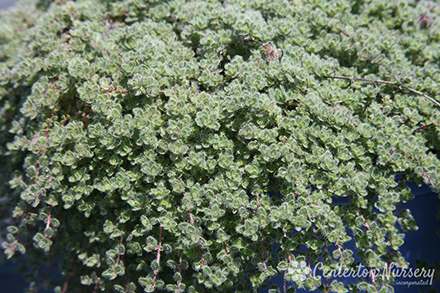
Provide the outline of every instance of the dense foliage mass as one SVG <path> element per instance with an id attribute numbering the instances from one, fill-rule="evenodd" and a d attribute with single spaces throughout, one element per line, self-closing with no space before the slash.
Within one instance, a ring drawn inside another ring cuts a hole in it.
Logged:
<path id="1" fill-rule="evenodd" d="M 268 285 L 276 293 L 276 285 L 265 282 L 278 275 L 285 281 L 279 291 L 302 287 L 324 291 L 391 290 L 392 278 L 365 278 L 347 287 L 334 279 L 311 275 L 311 268 L 320 261 L 327 272 L 340 268 L 354 268 L 360 263 L 369 268 L 407 265 L 399 251 L 406 230 L 417 228 L 409 210 L 396 213 L 396 206 L 413 198 L 404 181 L 415 180 L 439 191 L 440 107 L 409 87 L 438 100 L 440 88 L 440 4 L 427 1 L 289 1 L 241 0 L 219 1 L 150 0 L 99 1 L 33 0 L 0 15 L 1 180 L 10 184 L 2 186 L 2 230 L 7 240 L 2 244 L 8 257 L 25 252 L 29 262 L 48 264 L 60 258 L 63 276 L 57 292 L 91 292 L 248 292 Z M 35 268 L 32 286 L 37 288 L 48 280 Z M 335 76 L 394 82 L 403 86 L 370 81 L 339 79 Z M 355 250 L 348 249 L 348 242 L 355 242 Z M 400 172 L 402 179 L 396 183 L 395 174 Z"/>

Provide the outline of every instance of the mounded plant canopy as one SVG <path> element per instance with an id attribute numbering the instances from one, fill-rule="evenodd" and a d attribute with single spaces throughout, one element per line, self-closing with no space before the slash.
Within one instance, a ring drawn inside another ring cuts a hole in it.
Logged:
<path id="1" fill-rule="evenodd" d="M 322 271 L 356 268 L 360 264 L 370 269 L 408 265 L 399 250 L 407 230 L 418 229 L 409 209 L 397 212 L 398 205 L 413 197 L 405 181 L 426 182 L 434 191 L 439 192 L 440 108 L 438 104 L 440 85 L 440 4 L 428 1 L 266 1 L 262 0 L 196 1 L 161 1 L 33 0 L 0 14 L 0 73 L 2 216 L 3 249 L 8 258 L 25 252 L 26 262 L 34 265 L 31 287 L 35 290 L 44 285 L 57 285 L 55 292 L 247 292 L 268 286 L 272 292 L 290 292 L 301 287 L 327 292 L 392 291 L 393 278 L 362 278 L 350 285 L 328 276 L 312 274 L 311 269 L 320 262 Z M 53 264 L 60 265 L 63 276 L 51 281 L 37 269 L 44 262 L 48 272 Z M 267 281 L 278 275 L 283 281 L 281 288 Z"/>

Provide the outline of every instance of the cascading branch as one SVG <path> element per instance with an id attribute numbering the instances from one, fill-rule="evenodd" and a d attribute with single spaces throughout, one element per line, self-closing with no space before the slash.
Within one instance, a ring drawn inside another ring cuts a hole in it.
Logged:
<path id="1" fill-rule="evenodd" d="M 397 213 L 395 207 L 413 197 L 404 181 L 426 182 L 437 193 L 439 188 L 440 109 L 433 102 L 402 87 L 331 78 L 341 76 L 380 80 L 397 80 L 438 100 L 440 77 L 438 59 L 440 40 L 438 3 L 387 1 L 247 1 L 130 1 L 27 1 L 0 16 L 1 178 L 10 183 L 2 187 L 3 208 L 2 232 L 7 236 L 3 246 L 7 258 L 24 252 L 29 262 L 50 264 L 61 256 L 63 277 L 55 292 L 82 292 L 84 286 L 107 292 L 248 292 L 266 286 L 273 276 L 281 276 L 284 281 L 281 288 L 270 282 L 270 292 L 289 292 L 301 287 L 336 292 L 363 290 L 383 292 L 392 290 L 392 279 L 369 277 L 347 286 L 335 279 L 311 275 L 311 268 L 321 261 L 323 271 L 356 268 L 360 263 L 371 269 L 395 265 L 403 267 L 407 264 L 399 251 L 406 230 L 417 229 L 410 210 Z M 38 274 L 36 268 L 31 286 L 37 289 L 47 283 L 47 276 Z M 396 183 L 394 177 L 398 172 L 403 178 Z M 347 246 L 355 242 L 354 252 Z"/>

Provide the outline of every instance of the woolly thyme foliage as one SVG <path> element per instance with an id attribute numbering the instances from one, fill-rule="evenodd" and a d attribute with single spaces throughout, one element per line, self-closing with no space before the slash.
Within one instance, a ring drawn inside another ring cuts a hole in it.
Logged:
<path id="1" fill-rule="evenodd" d="M 404 181 L 423 181 L 439 191 L 439 110 L 429 100 L 396 87 L 330 79 L 333 74 L 383 80 L 401 79 L 407 85 L 438 98 L 440 78 L 438 60 L 440 41 L 438 4 L 428 2 L 351 1 L 227 1 L 79 1 L 29 2 L 0 16 L 2 143 L 2 178 L 8 178 L 12 191 L 3 186 L 4 210 L 14 217 L 2 220 L 7 241 L 3 245 L 7 256 L 25 252 L 29 260 L 51 262 L 58 255 L 63 255 L 62 269 L 67 279 L 55 291 L 80 292 L 80 284 L 106 291 L 243 292 L 263 287 L 272 276 L 281 275 L 291 287 L 338 291 L 356 290 L 356 284 L 348 285 L 311 276 L 309 268 L 321 261 L 325 272 L 340 268 L 356 268 L 355 254 L 363 265 L 381 269 L 387 264 L 407 265 L 399 251 L 405 231 L 417 228 L 409 210 L 397 214 L 396 206 L 413 198 Z M 285 53 L 281 60 L 266 62 L 260 43 L 270 42 Z M 360 280 L 358 289 L 391 290 L 389 279 Z M 346 249 L 353 236 L 357 251 Z M 46 280 L 34 275 L 35 287 Z M 339 197 L 348 197 L 346 203 L 334 204 Z M 393 180 L 397 172 L 403 175 L 400 182 Z"/>

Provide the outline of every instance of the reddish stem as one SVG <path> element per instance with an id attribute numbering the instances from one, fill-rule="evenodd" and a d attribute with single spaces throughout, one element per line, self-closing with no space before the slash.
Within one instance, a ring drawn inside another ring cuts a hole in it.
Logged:
<path id="1" fill-rule="evenodd" d="M 158 251 L 156 260 L 159 266 L 160 262 L 161 251 L 162 241 L 162 226 L 160 223 L 160 231 L 159 240 Z M 154 285 L 156 285 L 156 279 L 158 275 L 159 271 L 159 269 L 158 269 L 153 273 L 155 273 L 154 278 Z"/>
<path id="2" fill-rule="evenodd" d="M 66 293 L 67 291 L 67 289 L 68 283 L 72 275 L 73 270 L 76 264 L 77 259 L 77 255 L 76 255 L 73 262 L 72 266 L 70 270 L 70 272 L 65 283 L 64 282 L 63 291 L 61 292 Z"/>

